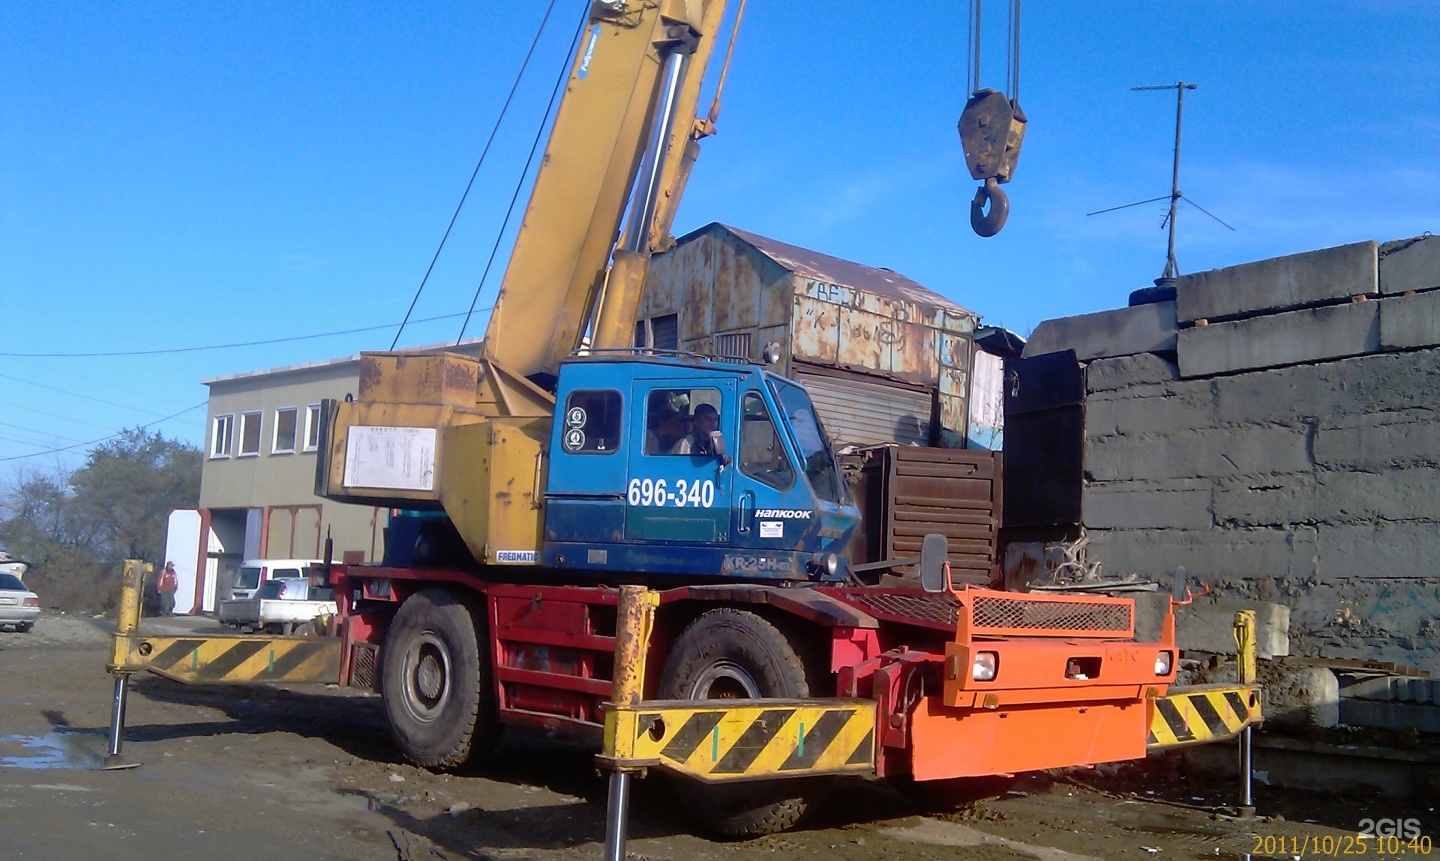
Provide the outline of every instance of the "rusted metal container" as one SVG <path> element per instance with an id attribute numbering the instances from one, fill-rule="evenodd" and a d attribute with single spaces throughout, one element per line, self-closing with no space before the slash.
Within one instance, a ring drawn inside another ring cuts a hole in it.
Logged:
<path id="1" fill-rule="evenodd" d="M 893 271 L 831 257 L 714 222 L 679 239 L 673 249 L 654 258 L 639 314 L 638 339 L 642 345 L 759 360 L 767 344 L 779 344 L 780 371 L 807 384 L 831 436 L 841 444 L 870 445 L 895 441 L 956 448 L 966 445 L 969 391 L 977 315 Z M 663 335 L 674 331 L 673 344 Z"/>
<path id="2" fill-rule="evenodd" d="M 946 536 L 953 583 L 995 587 L 1001 581 L 996 541 L 1003 514 L 1001 454 L 993 452 L 906 446 L 885 446 L 867 449 L 842 458 L 848 482 L 862 510 L 863 525 L 848 549 L 853 563 L 860 565 L 892 559 L 917 558 L 925 534 L 937 533 Z"/>

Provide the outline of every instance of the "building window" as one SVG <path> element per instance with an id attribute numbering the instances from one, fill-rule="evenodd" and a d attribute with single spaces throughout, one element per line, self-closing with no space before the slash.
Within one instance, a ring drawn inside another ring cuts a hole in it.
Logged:
<path id="1" fill-rule="evenodd" d="M 231 456 L 234 421 L 234 414 L 216 415 L 213 420 L 212 430 L 211 453 L 211 458 L 223 458 Z"/>
<path id="2" fill-rule="evenodd" d="M 291 453 L 295 451 L 296 443 L 298 416 L 298 408 L 278 408 L 275 412 L 272 447 L 272 453 Z"/>
<path id="3" fill-rule="evenodd" d="M 260 453 L 261 423 L 262 414 L 258 412 L 247 412 L 240 415 L 239 447 L 238 456 L 256 456 Z"/>
<path id="4" fill-rule="evenodd" d="M 319 448 L 321 431 L 321 404 L 310 404 L 305 409 L 305 434 L 304 451 L 314 451 Z"/>

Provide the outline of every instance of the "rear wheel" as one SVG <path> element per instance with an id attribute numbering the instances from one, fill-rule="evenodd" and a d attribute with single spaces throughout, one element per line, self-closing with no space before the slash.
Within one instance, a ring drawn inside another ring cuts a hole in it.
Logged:
<path id="1" fill-rule="evenodd" d="M 662 674 L 658 694 L 663 699 L 803 698 L 812 694 L 804 663 L 784 634 L 771 623 L 752 612 L 730 608 L 720 608 L 706 612 L 689 625 L 674 644 Z M 677 793 L 692 818 L 716 832 L 727 837 L 748 837 L 780 832 L 794 825 L 818 801 L 829 781 L 809 779 L 787 779 L 724 785 L 707 785 L 681 778 L 676 780 Z"/>
<path id="2" fill-rule="evenodd" d="M 33 628 L 33 623 L 23 623 L 15 625 L 15 629 L 17 633 L 29 633 Z"/>
<path id="3" fill-rule="evenodd" d="M 391 622 L 382 659 L 382 698 L 393 735 L 407 759 L 424 767 L 442 769 L 459 767 L 469 758 L 477 740 L 487 744 L 493 736 L 496 721 L 487 682 L 490 673 L 482 658 L 480 626 L 470 608 L 445 589 L 426 589 L 407 599 Z"/>

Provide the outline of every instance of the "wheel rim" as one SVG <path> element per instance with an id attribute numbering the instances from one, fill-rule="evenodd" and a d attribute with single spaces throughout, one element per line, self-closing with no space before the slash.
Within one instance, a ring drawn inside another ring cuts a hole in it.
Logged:
<path id="1" fill-rule="evenodd" d="M 449 652 L 444 643 L 430 631 L 419 636 L 417 641 L 407 653 L 404 671 L 404 701 L 408 710 L 420 721 L 431 722 L 440 717 L 450 696 L 452 673 L 452 666 Z"/>
<path id="2" fill-rule="evenodd" d="M 707 699 L 756 699 L 761 697 L 759 686 L 752 675 L 744 668 L 734 662 L 723 660 L 715 663 L 705 669 L 696 680 L 690 695 L 690 699 L 698 700 Z"/>

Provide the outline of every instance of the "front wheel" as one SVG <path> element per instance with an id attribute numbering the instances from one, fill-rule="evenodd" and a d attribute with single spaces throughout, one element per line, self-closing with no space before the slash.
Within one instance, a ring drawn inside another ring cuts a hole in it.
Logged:
<path id="1" fill-rule="evenodd" d="M 426 589 L 406 600 L 392 621 L 383 648 L 381 694 L 393 736 L 407 759 L 426 768 L 445 769 L 460 767 L 470 756 L 477 736 L 483 741 L 492 734 L 496 725 L 493 704 L 487 690 L 488 668 L 483 661 L 477 618 L 454 594 L 442 589 Z"/>
<path id="2" fill-rule="evenodd" d="M 721 607 L 701 615 L 685 629 L 672 648 L 661 677 L 658 693 L 661 699 L 708 699 L 803 698 L 811 695 L 811 686 L 804 663 L 784 634 L 771 623 L 753 612 Z M 782 831 L 794 826 L 810 808 L 816 805 L 829 781 L 810 779 L 785 779 L 712 786 L 685 779 L 676 779 L 677 794 L 694 820 L 726 837 L 753 837 Z"/>

